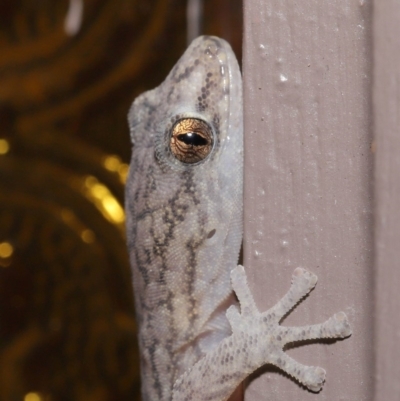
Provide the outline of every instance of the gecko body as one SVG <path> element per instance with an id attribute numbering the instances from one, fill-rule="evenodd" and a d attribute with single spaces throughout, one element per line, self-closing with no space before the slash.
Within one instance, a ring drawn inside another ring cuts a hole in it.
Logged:
<path id="1" fill-rule="evenodd" d="M 243 128 L 242 83 L 239 67 L 230 46 L 222 39 L 204 36 L 194 40 L 160 87 L 140 95 L 134 102 L 129 114 L 129 123 L 134 146 L 126 192 L 128 250 L 133 274 L 136 313 L 138 322 L 143 401 L 204 400 L 225 401 L 247 375 L 266 363 L 273 363 L 313 390 L 320 390 L 326 373 L 320 368 L 303 366 L 288 357 L 282 350 L 285 343 L 313 338 L 344 337 L 351 334 L 345 314 L 339 313 L 323 324 L 296 328 L 281 327 L 278 322 L 316 285 L 316 276 L 303 269 L 296 269 L 290 291 L 273 307 L 262 314 L 258 311 L 248 288 L 243 268 L 236 265 L 242 239 L 243 157 Z M 239 298 L 240 310 L 234 294 Z"/>

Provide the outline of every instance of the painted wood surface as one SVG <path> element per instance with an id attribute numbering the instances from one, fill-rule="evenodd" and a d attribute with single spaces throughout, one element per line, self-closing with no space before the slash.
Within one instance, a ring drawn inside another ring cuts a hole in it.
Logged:
<path id="1" fill-rule="evenodd" d="M 327 344 L 311 343 L 289 349 L 287 353 L 302 363 L 321 366 L 327 370 L 327 381 L 319 395 L 309 392 L 276 369 L 268 367 L 254 375 L 248 383 L 245 397 L 246 401 L 257 400 L 370 400 L 373 394 L 372 311 L 373 268 L 372 135 L 371 72 L 371 3 L 363 0 L 356 1 L 304 0 L 300 2 L 275 0 L 249 0 L 245 2 L 244 29 L 245 179 L 245 220 L 244 263 L 260 309 L 265 310 L 282 296 L 289 286 L 294 267 L 302 266 L 316 273 L 319 279 L 316 289 L 283 321 L 284 325 L 299 325 L 320 322 L 342 309 L 349 317 L 353 330 L 352 338 Z"/>
<path id="2" fill-rule="evenodd" d="M 375 296 L 374 300 L 375 350 L 375 401 L 400 400 L 400 322 L 399 318 L 400 308 L 400 214 L 399 210 L 400 202 L 400 14 L 400 3 L 395 0 L 376 0 L 374 4 L 373 25 L 373 102 L 375 165 L 375 259 L 374 270 Z"/>

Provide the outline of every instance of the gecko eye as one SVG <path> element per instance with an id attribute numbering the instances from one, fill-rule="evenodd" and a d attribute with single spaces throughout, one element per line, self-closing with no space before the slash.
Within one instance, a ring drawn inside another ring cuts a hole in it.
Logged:
<path id="1" fill-rule="evenodd" d="M 197 163 L 205 159 L 210 153 L 213 147 L 213 135 L 211 127 L 205 121 L 195 118 L 185 118 L 180 120 L 173 126 L 169 146 L 172 153 L 178 160 L 184 163 L 191 164 Z"/>

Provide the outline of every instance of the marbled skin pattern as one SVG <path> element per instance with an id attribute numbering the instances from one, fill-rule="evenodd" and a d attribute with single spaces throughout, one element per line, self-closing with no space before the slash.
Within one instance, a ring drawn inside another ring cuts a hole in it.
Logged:
<path id="1" fill-rule="evenodd" d="M 314 391 L 321 389 L 325 374 L 324 369 L 303 366 L 288 357 L 281 349 L 286 343 L 305 339 L 348 336 L 351 332 L 346 317 L 342 312 L 320 325 L 291 328 L 279 326 L 279 320 L 316 285 L 316 276 L 303 269 L 296 269 L 289 293 L 271 309 L 263 313 L 258 312 L 247 285 L 243 267 L 236 267 L 242 236 L 242 189 L 243 143 L 242 83 L 238 64 L 230 47 L 224 40 L 214 37 L 200 37 L 193 42 L 160 86 L 139 96 L 134 102 L 129 114 L 129 122 L 134 146 L 126 192 L 127 236 L 132 269 L 141 354 L 142 389 L 143 401 L 192 400 L 224 401 L 247 375 L 265 363 L 274 363 Z M 201 118 L 213 128 L 214 146 L 208 157 L 196 164 L 185 164 L 174 157 L 168 145 L 174 123 L 186 117 Z M 233 288 L 240 302 L 241 314 L 236 304 Z"/>
<path id="2" fill-rule="evenodd" d="M 224 313 L 233 300 L 229 273 L 237 263 L 242 237 L 242 170 L 243 147 L 242 143 L 243 123 L 241 77 L 236 59 L 229 45 L 219 38 L 205 37 L 195 40 L 162 84 L 157 88 L 143 94 L 135 100 L 129 114 L 129 122 L 134 145 L 126 196 L 128 244 L 133 274 L 134 289 L 140 341 L 143 396 L 144 400 L 171 400 L 172 384 L 187 368 L 191 366 L 211 347 L 231 332 Z M 199 117 L 211 124 L 215 133 L 214 148 L 208 159 L 198 165 L 185 165 L 169 155 L 165 145 L 172 123 L 183 116 Z M 214 229 L 216 234 L 207 238 Z"/>

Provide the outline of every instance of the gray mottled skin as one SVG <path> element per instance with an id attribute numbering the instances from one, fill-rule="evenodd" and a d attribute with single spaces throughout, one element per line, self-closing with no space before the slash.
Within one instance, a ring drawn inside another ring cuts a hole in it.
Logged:
<path id="1" fill-rule="evenodd" d="M 221 309 L 226 310 L 233 298 L 229 282 L 230 270 L 236 265 L 242 236 L 242 114 L 242 93 L 240 72 L 235 58 L 228 44 L 220 39 L 210 37 L 195 41 L 159 87 L 142 95 L 135 100 L 129 114 L 129 119 L 134 147 L 127 188 L 128 244 L 133 272 L 137 316 L 140 329 L 139 338 L 142 355 L 141 363 L 144 400 L 170 400 L 173 383 L 186 369 L 194 364 L 208 348 L 229 334 L 230 328 L 224 315 L 215 312 Z M 186 166 L 172 158 L 163 145 L 173 122 L 183 116 L 200 117 L 212 124 L 215 134 L 214 150 L 206 161 L 197 165 Z M 208 234 L 216 229 L 215 235 L 208 239 Z"/>
<path id="2" fill-rule="evenodd" d="M 133 104 L 128 117 L 134 146 L 126 193 L 128 246 L 133 274 L 136 309 L 139 329 L 143 401 L 170 400 L 203 400 L 224 401 L 247 375 L 265 363 L 274 363 L 315 392 L 321 388 L 325 375 L 324 369 L 303 366 L 288 357 L 281 349 L 286 343 L 305 339 L 348 336 L 351 332 L 345 314 L 339 313 L 321 325 L 292 328 L 279 327 L 279 320 L 315 286 L 317 277 L 303 269 L 295 269 L 291 288 L 286 296 L 266 313 L 258 312 L 247 286 L 243 267 L 236 267 L 242 236 L 242 187 L 243 143 L 242 83 L 238 64 L 230 47 L 224 40 L 214 37 L 200 37 L 193 42 L 160 86 L 139 96 Z M 176 121 L 185 117 L 200 118 L 213 128 L 214 146 L 208 157 L 196 164 L 186 164 L 176 159 L 169 148 L 170 131 Z M 240 302 L 241 314 L 236 304 L 233 288 Z"/>

